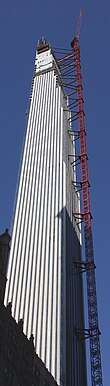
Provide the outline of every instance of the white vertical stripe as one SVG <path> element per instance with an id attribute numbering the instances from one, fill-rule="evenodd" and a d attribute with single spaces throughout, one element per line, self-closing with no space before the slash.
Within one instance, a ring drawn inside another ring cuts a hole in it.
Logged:
<path id="1" fill-rule="evenodd" d="M 47 147 L 46 152 L 47 161 L 46 162 L 46 171 L 44 171 L 45 175 L 45 183 L 44 190 L 45 188 L 44 195 L 45 193 L 44 202 L 44 222 L 42 232 L 43 232 L 42 236 L 42 248 L 44 251 L 44 261 L 43 278 L 43 282 L 42 301 L 42 315 L 40 328 L 41 330 L 40 354 L 42 357 L 44 361 L 45 359 L 45 347 L 44 343 L 46 338 L 46 320 L 47 312 L 48 282 L 48 277 L 49 261 L 50 255 L 49 257 L 50 237 L 50 227 L 51 205 L 51 195 L 52 173 L 52 141 L 53 129 L 52 125 L 53 105 L 53 98 L 51 98 L 50 105 L 50 109 L 49 113 L 50 117 L 49 122 L 49 131 Z M 51 91 L 54 98 L 53 86 L 55 91 L 55 85 L 52 79 L 52 87 Z"/>
<path id="2" fill-rule="evenodd" d="M 56 194 L 55 189 L 55 182 L 56 174 L 55 176 L 56 166 L 56 159 L 57 139 L 57 94 L 56 92 L 55 99 L 55 105 L 53 101 L 53 111 L 52 124 L 53 144 L 53 161 L 51 166 L 52 168 L 53 179 L 53 183 L 51 189 L 51 195 L 52 205 L 50 223 L 50 260 L 49 269 L 48 276 L 49 274 L 48 281 L 48 300 L 47 319 L 47 341 L 46 352 L 47 364 L 48 368 L 50 368 L 51 348 L 51 336 L 52 316 L 52 308 L 53 282 L 53 275 L 54 255 L 54 247 L 55 227 L 55 198 Z M 55 293 L 54 295 L 54 300 L 55 298 Z"/>

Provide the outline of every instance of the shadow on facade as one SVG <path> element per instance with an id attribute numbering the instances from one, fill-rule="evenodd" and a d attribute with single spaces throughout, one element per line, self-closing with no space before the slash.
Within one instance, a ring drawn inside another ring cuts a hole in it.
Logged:
<path id="1" fill-rule="evenodd" d="M 78 236 L 78 226 L 75 220 L 71 221 L 66 208 L 63 208 L 61 212 L 57 215 L 62 221 L 62 259 L 63 261 L 64 249 L 64 240 L 65 238 L 66 252 L 65 258 L 66 286 L 66 354 L 67 352 L 66 361 L 66 371 L 67 377 L 66 382 L 66 386 L 86 386 L 87 382 L 86 375 L 86 355 L 85 350 L 84 327 L 84 310 L 83 287 L 83 281 L 81 265 L 81 247 L 80 242 Z M 64 231 L 64 225 L 66 219 L 66 226 Z M 62 287 L 63 285 L 63 279 L 62 281 Z"/>

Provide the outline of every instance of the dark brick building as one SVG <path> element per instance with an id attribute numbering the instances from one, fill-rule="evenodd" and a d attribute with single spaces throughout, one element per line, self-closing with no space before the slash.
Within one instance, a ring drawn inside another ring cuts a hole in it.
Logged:
<path id="1" fill-rule="evenodd" d="M 6 279 L 6 272 L 7 262 L 9 251 L 10 238 L 7 229 L 4 234 L 0 238 L 0 386 L 57 386 L 56 382 L 50 373 L 49 373 L 44 364 L 41 360 L 36 354 L 34 348 L 34 340 L 32 335 L 29 341 L 23 332 L 23 322 L 21 319 L 18 324 L 11 315 L 11 304 L 8 304 L 7 309 L 3 304 L 4 291 L 5 287 Z"/>
<path id="2" fill-rule="evenodd" d="M 48 371 L 43 363 L 40 359 L 36 354 L 34 350 L 33 337 L 31 336 L 29 341 L 24 334 L 22 329 L 23 325 L 22 320 L 17 324 L 14 319 L 11 315 L 11 304 L 9 304 L 7 308 L 0 302 L 0 386 L 9 386 L 7 385 L 16 386 L 57 386 L 57 384 L 52 376 Z"/>
<path id="3" fill-rule="evenodd" d="M 4 233 L 5 234 L 0 235 L 0 300 L 3 302 L 5 290 L 6 282 L 6 275 L 8 263 L 9 252 L 10 248 L 10 239 L 11 239 L 7 228 Z"/>

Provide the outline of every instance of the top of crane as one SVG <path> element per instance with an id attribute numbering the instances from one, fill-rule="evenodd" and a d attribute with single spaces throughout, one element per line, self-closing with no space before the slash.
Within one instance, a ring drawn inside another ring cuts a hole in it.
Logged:
<path id="1" fill-rule="evenodd" d="M 80 11 L 78 20 L 76 33 L 75 37 L 72 41 L 71 43 L 71 47 L 73 47 L 74 43 L 74 39 L 77 39 L 78 41 L 79 38 L 81 26 L 82 19 L 84 11 L 83 8 L 80 8 Z"/>

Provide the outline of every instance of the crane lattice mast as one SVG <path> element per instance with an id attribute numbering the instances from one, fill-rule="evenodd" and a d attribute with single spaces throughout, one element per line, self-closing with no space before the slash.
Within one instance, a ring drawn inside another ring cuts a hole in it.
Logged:
<path id="1" fill-rule="evenodd" d="M 84 106 L 82 81 L 80 56 L 79 37 L 83 13 L 83 9 L 81 9 L 78 21 L 76 35 L 72 42 L 71 41 L 72 52 L 65 53 L 64 50 L 64 56 L 58 59 L 61 75 L 63 88 L 65 87 L 68 97 L 71 114 L 70 120 L 71 124 L 78 121 L 78 130 L 69 131 L 69 134 L 73 136 L 73 132 L 74 134 L 75 140 L 79 138 L 80 154 L 73 163 L 73 167 L 79 164 L 81 165 L 81 182 L 76 181 L 75 185 L 78 189 L 82 190 L 82 213 L 73 213 L 73 215 L 76 219 L 77 224 L 83 221 L 84 225 L 85 251 L 85 262 L 82 262 L 81 273 L 86 271 L 87 283 L 88 314 L 89 328 L 82 332 L 85 334 L 85 338 L 90 338 L 90 351 L 91 373 L 91 380 L 92 386 L 102 386 L 102 373 L 101 362 L 100 341 L 99 337 L 100 333 L 99 329 L 97 300 L 96 289 L 95 271 L 94 254 L 93 248 L 92 229 L 92 219 L 90 201 L 90 188 L 88 170 L 88 161 L 86 141 L 86 133 L 84 115 Z M 77 333 L 82 333 L 79 327 Z"/>
<path id="2" fill-rule="evenodd" d="M 82 211 L 81 215 L 84 223 L 85 251 L 86 267 L 87 287 L 88 309 L 89 328 L 90 346 L 91 373 L 92 386 L 102 386 L 102 374 L 101 363 L 100 342 L 99 338 L 100 332 L 99 330 L 98 317 L 97 298 L 96 291 L 95 268 L 93 247 L 91 213 L 90 202 L 90 187 L 88 173 L 88 162 L 86 140 L 86 134 L 84 116 L 84 103 L 82 89 L 82 85 L 81 66 L 80 59 L 79 36 L 80 30 L 83 11 L 81 8 L 78 24 L 77 31 L 76 35 L 71 44 L 73 48 L 74 56 L 74 61 L 76 69 L 76 88 L 78 104 L 78 128 L 80 144 L 80 156 L 81 172 L 82 180 L 81 184 L 82 188 Z"/>

